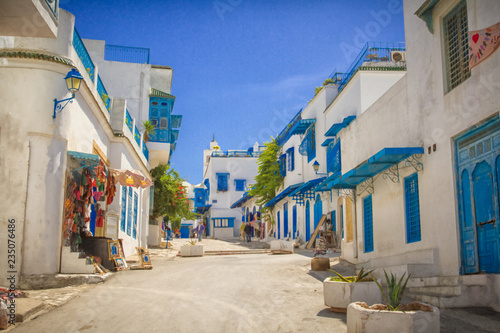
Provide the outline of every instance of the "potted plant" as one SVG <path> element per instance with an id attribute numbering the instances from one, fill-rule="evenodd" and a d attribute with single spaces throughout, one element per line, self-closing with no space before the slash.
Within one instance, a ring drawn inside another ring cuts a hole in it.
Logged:
<path id="1" fill-rule="evenodd" d="M 369 274 L 374 271 L 365 272 L 362 268 L 357 276 L 345 277 L 338 273 L 332 270 L 336 274 L 335 278 L 331 276 L 325 279 L 323 283 L 324 289 L 324 301 L 326 306 L 329 306 L 331 311 L 346 313 L 348 305 L 353 302 L 362 301 L 367 302 L 372 304 L 381 302 L 381 294 L 376 282 Z"/>
<path id="2" fill-rule="evenodd" d="M 197 241 L 195 240 L 191 240 L 186 244 L 182 246 L 181 245 L 180 252 L 182 257 L 184 257 L 203 256 L 204 252 L 203 245 L 196 245 Z"/>
<path id="3" fill-rule="evenodd" d="M 149 140 L 149 135 L 151 135 L 153 134 L 155 130 L 155 126 L 149 121 L 151 120 L 146 120 L 142 122 L 142 125 L 144 133 L 144 142 L 148 142 Z"/>
<path id="4" fill-rule="evenodd" d="M 400 333 L 413 332 L 424 332 L 429 333 L 440 332 L 440 316 L 438 308 L 421 302 L 414 302 L 407 304 L 400 304 L 410 275 L 403 281 L 406 273 L 398 280 L 395 275 L 391 273 L 390 279 L 384 269 L 387 286 L 386 292 L 379 282 L 375 281 L 383 297 L 385 304 L 377 304 L 369 306 L 364 302 L 357 302 L 349 304 L 347 312 L 347 332 L 396 332 Z"/>

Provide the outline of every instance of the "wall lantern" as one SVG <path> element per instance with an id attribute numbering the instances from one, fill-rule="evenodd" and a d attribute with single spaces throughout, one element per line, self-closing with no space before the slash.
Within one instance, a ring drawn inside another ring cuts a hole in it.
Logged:
<path id="1" fill-rule="evenodd" d="M 319 167 L 320 165 L 316 160 L 313 164 L 313 168 L 316 174 L 319 175 L 327 175 L 327 173 L 318 173 Z"/>
<path id="2" fill-rule="evenodd" d="M 66 99 L 60 100 L 54 99 L 54 109 L 53 118 L 56 118 L 56 113 L 60 113 L 68 103 L 72 102 L 75 97 L 75 93 L 80 89 L 81 82 L 83 78 L 79 72 L 74 68 L 67 73 L 67 75 L 65 78 L 68 91 L 70 91 L 72 95 L 71 97 Z"/>

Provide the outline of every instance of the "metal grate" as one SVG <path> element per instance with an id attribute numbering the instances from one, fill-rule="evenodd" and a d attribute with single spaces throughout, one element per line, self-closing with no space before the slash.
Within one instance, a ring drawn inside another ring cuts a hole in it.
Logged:
<path id="1" fill-rule="evenodd" d="M 293 171 L 294 169 L 294 147 L 290 147 L 286 152 L 287 156 L 287 167 L 288 171 Z"/>
<path id="2" fill-rule="evenodd" d="M 467 79 L 470 75 L 469 67 L 468 32 L 468 26 L 466 0 L 462 0 L 453 10 L 444 17 L 443 22 L 445 43 L 445 49 L 447 76 L 447 91 L 450 91 Z"/>
<path id="3" fill-rule="evenodd" d="M 97 87 L 97 91 L 99 94 L 107 109 L 109 113 L 110 111 L 110 98 L 104 85 L 99 75 L 98 74 Z"/>
<path id="4" fill-rule="evenodd" d="M 370 195 L 363 199 L 363 210 L 364 232 L 364 242 L 365 252 L 371 252 L 374 250 L 373 233 L 373 223 L 372 200 L 372 196 Z"/>
<path id="5" fill-rule="evenodd" d="M 287 170 L 286 163 L 286 154 L 282 154 L 279 159 L 280 167 L 280 175 L 283 177 L 287 176 L 286 175 L 286 168 Z"/>
<path id="6" fill-rule="evenodd" d="M 126 124 L 132 134 L 133 132 L 133 120 L 128 110 L 126 108 L 126 116 L 125 120 Z"/>
<path id="7" fill-rule="evenodd" d="M 406 216 L 407 243 L 416 242 L 421 240 L 420 216 L 419 205 L 418 173 L 416 173 L 406 178 L 405 179 L 405 194 Z"/>
<path id="8" fill-rule="evenodd" d="M 85 46 L 76 29 L 75 27 L 73 34 L 73 46 L 76 52 L 89 75 L 91 80 L 94 80 L 94 74 L 95 66 Z"/>

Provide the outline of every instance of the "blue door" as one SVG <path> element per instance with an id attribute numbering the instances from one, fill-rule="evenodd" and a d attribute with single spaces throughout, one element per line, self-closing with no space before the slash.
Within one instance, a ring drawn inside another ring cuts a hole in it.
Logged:
<path id="1" fill-rule="evenodd" d="M 297 206 L 295 205 L 293 206 L 292 217 L 292 234 L 293 232 L 292 238 L 295 239 L 297 235 Z"/>
<path id="2" fill-rule="evenodd" d="M 462 185 L 461 191 L 462 191 L 462 211 L 461 229 L 463 246 L 464 266 L 465 273 L 473 273 L 478 272 L 479 269 L 477 257 L 476 234 L 476 227 L 473 218 L 471 190 L 471 183 L 468 170 L 463 170 L 461 179 Z"/>
<path id="3" fill-rule="evenodd" d="M 498 240 L 497 236 L 495 212 L 493 196 L 493 174 L 491 166 L 484 160 L 476 165 L 473 175 L 473 185 L 475 209 L 479 264 L 479 270 L 488 273 L 497 273 L 499 268 L 498 251 Z"/>
<path id="4" fill-rule="evenodd" d="M 323 214 L 322 213 L 322 205 L 321 196 L 318 194 L 317 193 L 316 200 L 314 207 L 314 230 L 315 230 Z"/>
<path id="5" fill-rule="evenodd" d="M 288 203 L 285 203 L 284 206 L 284 211 L 283 220 L 284 224 L 283 228 L 284 234 L 284 238 L 287 238 L 288 236 Z"/>
<path id="6" fill-rule="evenodd" d="M 306 238 L 306 242 L 307 241 L 309 240 L 311 235 L 310 228 L 310 206 L 309 199 L 306 203 L 305 216 Z"/>
<path id="7" fill-rule="evenodd" d="M 500 273 L 500 227 L 498 226 L 500 201 L 499 185 L 500 173 L 500 118 L 496 117 L 486 121 L 481 125 L 474 128 L 455 140 L 457 170 L 458 180 L 457 178 L 459 211 L 459 222 L 461 241 L 462 273 L 468 274 L 480 272 L 491 273 Z"/>

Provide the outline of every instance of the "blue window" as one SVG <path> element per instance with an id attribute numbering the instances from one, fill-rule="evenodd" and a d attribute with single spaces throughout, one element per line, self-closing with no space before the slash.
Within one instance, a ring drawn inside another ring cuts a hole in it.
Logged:
<path id="1" fill-rule="evenodd" d="M 121 210 L 120 230 L 125 233 L 126 221 L 126 212 L 127 192 L 127 187 L 122 185 L 121 209 Z"/>
<path id="2" fill-rule="evenodd" d="M 236 191 L 244 191 L 245 189 L 246 184 L 246 180 L 242 179 L 236 179 L 235 181 L 235 185 Z"/>
<path id="3" fill-rule="evenodd" d="M 280 173 L 282 177 L 285 177 L 286 175 L 286 154 L 282 154 L 279 159 L 280 167 Z"/>
<path id="4" fill-rule="evenodd" d="M 209 179 L 205 179 L 204 181 L 204 185 L 205 185 L 209 194 L 210 191 L 210 183 Z"/>
<path id="5" fill-rule="evenodd" d="M 284 209 L 283 215 L 284 227 L 283 225 L 284 234 L 284 238 L 287 238 L 288 236 L 288 203 L 284 203 L 283 209 Z"/>
<path id="6" fill-rule="evenodd" d="M 294 147 L 290 147 L 286 152 L 287 166 L 287 170 L 289 171 L 293 171 L 294 169 Z"/>
<path id="7" fill-rule="evenodd" d="M 421 240 L 420 214 L 419 207 L 419 199 L 418 178 L 418 174 L 414 172 L 414 174 L 406 178 L 405 179 L 405 193 L 406 223 L 407 243 L 416 242 Z"/>
<path id="8" fill-rule="evenodd" d="M 341 156 L 340 145 L 340 141 L 336 144 L 333 143 L 335 142 L 330 143 L 327 148 L 327 172 L 341 172 Z"/>
<path id="9" fill-rule="evenodd" d="M 130 237 L 131 234 L 132 224 L 132 188 L 130 187 L 128 187 L 128 195 L 127 214 L 127 233 Z"/>
<path id="10" fill-rule="evenodd" d="M 372 200 L 372 196 L 370 195 L 363 199 L 363 210 L 364 232 L 364 242 L 365 252 L 371 252 L 374 250 L 373 233 L 373 223 Z"/>
<path id="11" fill-rule="evenodd" d="M 197 207 L 205 205 L 206 201 L 206 190 L 202 188 L 195 188 L 194 191 L 195 200 L 194 207 Z"/>
<path id="12" fill-rule="evenodd" d="M 277 232 L 275 236 L 275 238 L 280 239 L 280 211 L 278 211 L 277 214 Z"/>
<path id="13" fill-rule="evenodd" d="M 217 191 L 228 191 L 228 185 L 229 173 L 218 173 L 216 174 L 217 178 Z"/>
<path id="14" fill-rule="evenodd" d="M 134 213 L 133 231 L 132 235 L 135 240 L 137 237 L 137 221 L 138 199 L 138 194 L 136 193 L 134 193 Z"/>
<path id="15" fill-rule="evenodd" d="M 235 218 L 233 217 L 223 217 L 221 218 L 212 218 L 214 222 L 214 228 L 233 228 L 234 226 L 234 222 Z"/>

